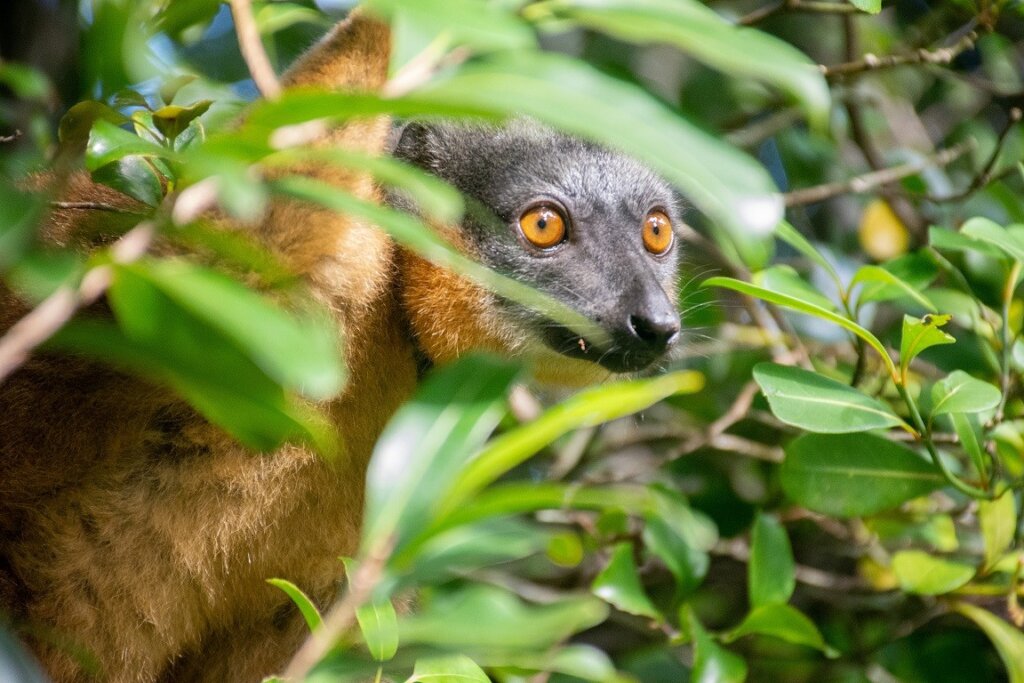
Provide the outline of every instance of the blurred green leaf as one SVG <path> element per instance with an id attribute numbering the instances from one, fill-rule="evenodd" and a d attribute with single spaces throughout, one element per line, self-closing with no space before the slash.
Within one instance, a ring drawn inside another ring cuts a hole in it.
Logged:
<path id="1" fill-rule="evenodd" d="M 178 92 L 185 86 L 195 81 L 198 77 L 193 74 L 181 74 L 165 81 L 161 85 L 158 91 L 159 96 L 164 105 L 171 105 Z"/>
<path id="2" fill-rule="evenodd" d="M 46 193 L 33 193 L 20 190 L 14 184 L 0 183 L 0 272 L 5 271 L 17 263 L 31 244 L 35 236 L 36 226 L 45 209 Z"/>
<path id="3" fill-rule="evenodd" d="M 152 207 L 159 205 L 163 198 L 164 190 L 161 181 L 153 167 L 145 158 L 140 156 L 130 155 L 95 169 L 91 175 L 93 181 L 106 185 Z"/>
<path id="4" fill-rule="evenodd" d="M 1006 258 L 1006 254 L 1000 249 L 986 242 L 966 236 L 958 232 L 933 226 L 929 231 L 929 242 L 932 247 L 950 251 L 960 251 L 975 252 L 993 258 L 1002 260 Z"/>
<path id="5" fill-rule="evenodd" d="M 490 683 L 490 680 L 479 666 L 469 658 L 463 655 L 450 655 L 420 659 L 416 661 L 413 674 L 405 683 Z"/>
<path id="6" fill-rule="evenodd" d="M 959 413 L 950 413 L 950 419 L 962 447 L 970 458 L 982 480 L 987 480 L 989 475 L 988 457 L 983 451 L 979 435 L 980 427 L 976 416 Z"/>
<path id="7" fill-rule="evenodd" d="M 961 370 L 955 370 L 945 378 L 933 385 L 931 395 L 932 403 L 931 416 L 953 413 L 977 413 L 996 408 L 1001 398 L 1001 391 L 991 384 L 974 378 Z"/>
<path id="8" fill-rule="evenodd" d="M 604 621 L 609 610 L 601 601 L 591 596 L 571 596 L 540 605 L 529 605 L 506 591 L 491 586 L 473 585 L 449 594 L 438 596 L 415 614 L 400 621 L 400 640 L 408 645 L 417 643 L 464 648 L 468 650 L 492 648 L 502 651 L 537 650 L 550 647 L 576 633 Z"/>
<path id="9" fill-rule="evenodd" d="M 755 634 L 774 637 L 793 644 L 815 648 L 829 656 L 836 656 L 836 652 L 826 644 L 820 632 L 813 622 L 804 614 L 790 605 L 777 603 L 762 605 L 753 609 L 738 626 L 731 630 L 725 637 L 726 642 L 732 642 L 747 635 Z"/>
<path id="10" fill-rule="evenodd" d="M 180 260 L 161 260 L 119 266 L 120 278 L 140 278 L 159 290 L 177 304 L 232 340 L 269 376 L 284 386 L 316 399 L 327 399 L 340 391 L 344 381 L 344 372 L 336 329 L 325 313 L 295 314 L 284 311 L 240 283 L 220 273 Z"/>
<path id="11" fill-rule="evenodd" d="M 85 149 L 96 123 L 101 121 L 112 124 L 108 127 L 101 127 L 101 133 L 112 128 L 116 129 L 129 121 L 127 117 L 104 103 L 90 100 L 86 100 L 78 103 L 71 107 L 61 118 L 58 130 L 58 138 L 63 146 L 73 149 Z"/>
<path id="12" fill-rule="evenodd" d="M 838 314 L 811 303 L 780 293 L 776 292 L 732 278 L 724 277 L 713 277 L 703 282 L 702 287 L 722 287 L 765 300 L 770 303 L 776 304 L 832 322 L 848 330 L 863 339 L 878 352 L 893 378 L 897 377 L 895 366 L 881 342 L 869 331 L 856 323 Z"/>
<path id="13" fill-rule="evenodd" d="M 283 591 L 289 597 L 299 610 L 303 617 L 310 631 L 315 631 L 322 626 L 322 616 L 317 608 L 305 593 L 294 584 L 284 579 L 273 578 L 267 579 L 267 583 L 276 587 Z"/>
<path id="14" fill-rule="evenodd" d="M 904 446 L 870 433 L 852 435 L 828 435 L 808 434 L 800 436 L 786 447 L 786 457 L 780 472 L 782 487 L 790 498 L 804 507 L 823 514 L 841 517 L 864 516 L 894 508 L 903 502 L 928 493 L 942 486 L 946 482 L 932 465 Z"/>
<path id="15" fill-rule="evenodd" d="M 1018 629 L 982 608 L 965 602 L 958 602 L 953 604 L 953 609 L 972 621 L 984 631 L 994 645 L 1005 665 L 1010 683 L 1024 683 L 1024 634 Z"/>
<path id="16" fill-rule="evenodd" d="M 985 571 L 993 567 L 1013 543 L 1018 521 L 1015 495 L 1012 490 L 1008 490 L 998 498 L 992 501 L 982 500 L 978 502 L 978 519 L 984 545 L 983 563 L 981 569 Z"/>
<path id="17" fill-rule="evenodd" d="M 171 155 L 170 151 L 144 139 L 104 119 L 95 120 L 89 135 L 86 157 L 86 166 L 91 172 L 130 155 L 148 156 L 157 157 Z"/>
<path id="18" fill-rule="evenodd" d="M 961 228 L 960 233 L 970 238 L 992 245 L 1014 260 L 1024 262 L 1024 240 L 1016 234 L 988 219 L 980 217 L 976 217 L 968 220 Z"/>
<path id="19" fill-rule="evenodd" d="M 934 315 L 928 314 L 919 319 L 905 314 L 903 320 L 900 353 L 900 372 L 905 384 L 907 370 L 912 360 L 923 351 L 933 346 L 955 343 L 955 339 L 950 335 L 939 329 L 950 321 L 952 315 Z"/>
<path id="20" fill-rule="evenodd" d="M 652 553 L 662 560 L 675 579 L 678 595 L 685 595 L 695 590 L 706 575 L 710 562 L 707 553 L 691 546 L 668 524 L 656 515 L 650 515 L 646 518 L 643 533 L 644 546 Z"/>
<path id="21" fill-rule="evenodd" d="M 862 11 L 871 14 L 877 14 L 881 9 L 881 0 L 850 0 L 850 3 Z"/>
<path id="22" fill-rule="evenodd" d="M 649 379 L 613 382 L 583 391 L 549 410 L 532 422 L 497 438 L 475 457 L 459 475 L 446 508 L 453 509 L 459 502 L 528 458 L 560 436 L 574 429 L 595 425 L 640 411 L 671 395 L 698 391 L 703 385 L 703 376 L 691 371 L 681 371 Z"/>
<path id="23" fill-rule="evenodd" d="M 785 242 L 826 271 L 841 290 L 842 283 L 834 267 L 808 240 L 787 221 L 783 220 L 776 227 L 776 237 Z"/>
<path id="24" fill-rule="evenodd" d="M 831 99 L 829 88 L 817 64 L 791 45 L 764 32 L 731 24 L 705 5 L 694 0 L 552 0 L 539 6 L 577 23 L 622 39 L 643 44 L 664 43 L 674 45 L 695 58 L 732 76 L 748 76 L 776 87 L 800 103 L 813 126 L 820 130 L 827 128 Z"/>
<path id="25" fill-rule="evenodd" d="M 752 280 L 755 285 L 793 298 L 811 303 L 819 307 L 833 312 L 837 310 L 836 304 L 822 294 L 803 278 L 791 266 L 779 264 L 771 266 L 753 274 Z"/>
<path id="26" fill-rule="evenodd" d="M 627 541 L 614 545 L 608 563 L 595 578 L 591 586 L 593 593 L 620 610 L 628 613 L 653 619 L 659 622 L 665 621 L 644 591 L 633 556 L 633 545 Z"/>
<path id="27" fill-rule="evenodd" d="M 152 112 L 152 119 L 155 127 L 167 138 L 173 141 L 188 127 L 191 122 L 199 117 L 209 109 L 213 102 L 209 100 L 203 100 L 187 106 L 172 105 L 168 104 Z"/>
<path id="28" fill-rule="evenodd" d="M 751 548 L 748 569 L 748 582 L 750 603 L 753 609 L 771 604 L 788 602 L 795 588 L 795 565 L 789 540 L 784 527 L 773 517 L 760 512 L 755 518 L 751 534 Z"/>
<path id="29" fill-rule="evenodd" d="M 39 70 L 27 65 L 6 61 L 0 64 L 0 84 L 6 85 L 17 98 L 24 100 L 36 100 L 45 101 L 51 96 L 52 87 L 47 77 Z"/>
<path id="30" fill-rule="evenodd" d="M 975 575 L 975 568 L 971 565 L 935 556 L 925 551 L 909 550 L 896 552 L 892 560 L 892 568 L 901 587 L 907 592 L 923 595 L 941 595 L 957 589 L 966 584 Z"/>
<path id="31" fill-rule="evenodd" d="M 375 661 L 382 662 L 392 659 L 397 652 L 399 643 L 398 623 L 396 611 L 389 600 L 363 605 L 356 610 L 356 617 L 368 650 Z"/>
<path id="32" fill-rule="evenodd" d="M 885 268 L 873 265 L 864 265 L 856 272 L 850 283 L 851 291 L 855 286 L 872 284 L 877 285 L 873 290 L 869 290 L 866 297 L 863 294 L 857 303 L 873 300 L 878 301 L 897 297 L 883 291 L 886 286 L 896 289 L 904 296 L 909 297 L 931 312 L 937 312 L 934 304 L 918 291 L 918 288 L 903 280 Z"/>
<path id="33" fill-rule="evenodd" d="M 742 658 L 717 644 L 700 623 L 690 607 L 686 605 L 682 612 L 681 619 L 688 629 L 693 640 L 694 654 L 694 661 L 690 679 L 691 683 L 742 683 L 747 677 L 747 665 Z"/>
<path id="34" fill-rule="evenodd" d="M 817 433 L 843 433 L 864 431 L 895 426 L 909 426 L 886 405 L 854 388 L 808 370 L 771 363 L 761 363 L 754 367 L 753 376 L 767 399 L 774 415 L 786 423 Z"/>
<path id="35" fill-rule="evenodd" d="M 431 523 L 439 508 L 451 495 L 452 481 L 470 456 L 481 446 L 497 425 L 505 411 L 505 396 L 520 369 L 515 365 L 483 356 L 469 356 L 432 374 L 420 387 L 413 398 L 394 415 L 377 442 L 367 475 L 366 502 L 362 547 L 364 553 L 389 540 L 397 544 L 404 542 Z"/>

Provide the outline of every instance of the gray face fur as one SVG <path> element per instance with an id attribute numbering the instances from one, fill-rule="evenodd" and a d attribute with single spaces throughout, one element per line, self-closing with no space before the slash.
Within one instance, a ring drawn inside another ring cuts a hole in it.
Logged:
<path id="1" fill-rule="evenodd" d="M 645 218 L 652 209 L 664 212 L 675 226 L 679 221 L 674 192 L 661 178 L 628 157 L 554 131 L 528 119 L 517 119 L 502 127 L 458 124 L 410 124 L 402 131 L 394 155 L 429 171 L 457 187 L 473 204 L 462 227 L 469 242 L 487 266 L 530 285 L 577 310 L 605 330 L 613 341 L 600 349 L 561 326 L 511 302 L 504 302 L 508 312 L 552 349 L 569 356 L 589 359 L 617 372 L 643 369 L 662 356 L 678 337 L 680 322 L 671 292 L 675 286 L 679 245 L 659 257 L 645 250 L 641 233 Z M 557 208 L 566 221 L 568 236 L 563 243 L 546 251 L 533 247 L 521 234 L 518 221 L 526 210 L 541 203 Z"/>

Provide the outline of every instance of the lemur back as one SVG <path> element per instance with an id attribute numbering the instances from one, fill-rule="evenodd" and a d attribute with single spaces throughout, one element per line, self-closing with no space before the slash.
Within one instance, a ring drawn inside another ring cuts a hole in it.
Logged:
<path id="1" fill-rule="evenodd" d="M 325 407 L 344 435 L 345 456 L 329 463 L 304 446 L 288 445 L 271 454 L 256 454 L 204 419 L 170 390 L 93 362 L 55 353 L 37 353 L 0 386 L 0 527 L 0 600 L 55 681 L 108 681 L 256 681 L 282 668 L 306 630 L 287 597 L 264 582 L 275 575 L 295 582 L 323 607 L 334 597 L 342 571 L 337 557 L 352 553 L 358 540 L 366 462 L 387 419 L 416 386 L 418 359 L 441 363 L 475 347 L 532 358 L 539 369 L 597 377 L 647 366 L 670 348 L 680 328 L 674 306 L 675 252 L 656 253 L 631 236 L 611 259 L 591 243 L 616 238 L 618 224 L 644 225 L 653 214 L 674 218 L 673 194 L 661 181 L 630 159 L 521 121 L 504 128 L 411 125 L 402 134 L 395 154 L 441 175 L 488 209 L 491 218 L 471 218 L 446 233 L 460 249 L 500 271 L 531 275 L 528 281 L 609 326 L 614 346 L 590 351 L 565 329 L 400 249 L 377 227 L 307 204 L 277 200 L 253 232 L 335 315 L 350 376 L 345 390 Z M 357 14 L 334 29 L 284 76 L 286 86 L 377 90 L 386 81 L 390 34 L 384 25 Z M 383 154 L 392 138 L 392 122 L 381 117 L 352 121 L 333 129 L 320 144 Z M 513 226 L 530 211 L 559 211 L 573 232 L 542 253 Z M 96 217 L 61 208 L 44 225 L 44 238 L 61 245 L 82 245 L 96 228 Z M 384 201 L 383 192 L 363 173 L 313 166 L 300 170 L 370 201 Z M 65 199 L 130 206 L 132 200 L 76 174 L 69 184 Z M 27 309 L 12 294 L 0 287 L 0 329 L 7 330 Z M 507 163 L 511 147 L 521 150 L 518 165 Z"/>

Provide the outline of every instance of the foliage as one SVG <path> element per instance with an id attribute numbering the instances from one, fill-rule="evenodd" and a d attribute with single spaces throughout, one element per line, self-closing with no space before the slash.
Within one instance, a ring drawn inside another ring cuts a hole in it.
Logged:
<path id="1" fill-rule="evenodd" d="M 394 28 L 393 79 L 406 87 L 393 94 L 302 92 L 256 103 L 232 126 L 252 89 L 226 7 L 217 1 L 98 0 L 83 4 L 81 88 L 55 128 L 46 124 L 54 87 L 36 69 L 0 62 L 4 124 L 23 132 L 0 146 L 0 265 L 5 283 L 31 301 L 86 303 L 105 293 L 114 316 L 107 321 L 73 319 L 48 331 L 46 344 L 97 357 L 171 386 L 205 415 L 257 450 L 300 439 L 331 456 L 339 437 L 315 404 L 339 392 L 345 378 L 334 330 L 286 269 L 239 233 L 219 230 L 206 215 L 212 207 L 241 223 L 252 222 L 275 197 L 296 198 L 373 220 L 404 246 L 575 326 L 587 322 L 519 284 L 464 258 L 416 218 L 279 170 L 306 160 L 364 170 L 411 195 L 428 220 L 457 221 L 465 205 L 451 187 L 397 162 L 282 143 L 305 123 L 375 114 L 500 118 L 523 112 L 581 136 L 625 149 L 664 175 L 694 204 L 680 299 L 692 339 L 666 374 L 584 389 L 522 424 L 508 409 L 508 393 L 523 373 L 516 363 L 472 356 L 434 373 L 390 423 L 371 462 L 361 550 L 348 564 L 348 600 L 324 615 L 288 577 L 267 577 L 297 603 L 321 647 L 298 671 L 312 680 L 551 681 L 935 680 L 929 672 L 966 672 L 971 680 L 1024 680 L 1022 495 L 1024 484 L 1024 348 L 1019 288 L 1024 262 L 1020 113 L 1019 41 L 1024 22 L 1017 2 L 908 3 L 700 2 L 694 0 L 368 1 Z M 102 213 L 123 232 L 117 243 L 91 253 L 45 245 L 35 231 L 60 189 L 29 187 L 27 174 L 47 167 L 58 180 L 75 165 L 138 201 L 135 208 L 65 207 Z M 258 3 L 254 18 L 278 69 L 336 19 L 309 1 Z M 200 257 L 189 261 L 148 253 L 157 238 Z M 0 369 L 18 360 L 0 339 Z M 419 602 L 411 613 L 392 606 L 411 593 Z"/>

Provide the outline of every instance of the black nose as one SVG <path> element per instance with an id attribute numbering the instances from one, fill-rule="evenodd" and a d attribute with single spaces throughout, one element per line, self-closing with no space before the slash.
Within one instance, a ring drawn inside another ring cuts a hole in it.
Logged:
<path id="1" fill-rule="evenodd" d="M 628 325 L 630 332 L 651 351 L 658 353 L 663 351 L 674 342 L 680 331 L 680 321 L 678 315 L 666 312 L 655 315 L 632 314 L 628 317 Z"/>

